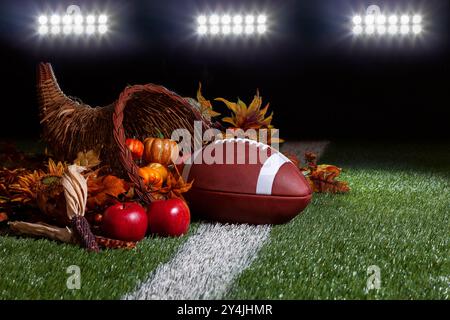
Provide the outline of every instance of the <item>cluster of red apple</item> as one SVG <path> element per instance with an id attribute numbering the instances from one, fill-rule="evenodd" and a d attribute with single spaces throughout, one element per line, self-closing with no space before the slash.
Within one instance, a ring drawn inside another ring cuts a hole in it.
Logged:
<path id="1" fill-rule="evenodd" d="M 102 230 L 108 237 L 125 241 L 139 241 L 143 239 L 147 233 L 163 236 L 180 236 L 184 234 L 188 231 L 190 222 L 190 212 L 188 207 L 184 201 L 180 199 L 171 199 L 167 200 L 160 200 L 152 202 L 146 210 L 139 204 L 134 202 L 118 203 L 107 208 L 102 219 Z"/>

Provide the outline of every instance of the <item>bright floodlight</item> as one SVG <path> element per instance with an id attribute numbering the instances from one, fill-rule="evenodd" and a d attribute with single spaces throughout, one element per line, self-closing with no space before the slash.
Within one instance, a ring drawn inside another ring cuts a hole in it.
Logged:
<path id="1" fill-rule="evenodd" d="M 235 15 L 233 18 L 233 23 L 236 24 L 241 24 L 243 20 L 242 16 L 240 15 Z"/>
<path id="2" fill-rule="evenodd" d="M 102 24 L 103 25 L 99 25 L 98 28 L 98 30 L 99 34 L 104 34 L 108 31 L 108 27 L 107 26 Z"/>
<path id="3" fill-rule="evenodd" d="M 355 25 L 358 25 L 362 23 L 362 19 L 361 16 L 357 15 L 355 16 L 354 16 L 352 20 Z"/>
<path id="4" fill-rule="evenodd" d="M 233 34 L 238 35 L 242 34 L 243 28 L 241 25 L 235 25 L 233 28 Z"/>
<path id="5" fill-rule="evenodd" d="M 357 25 L 353 27 L 353 34 L 358 35 L 360 35 L 363 31 L 363 27 L 361 25 Z"/>
<path id="6" fill-rule="evenodd" d="M 398 33 L 398 29 L 397 25 L 390 25 L 388 28 L 388 33 L 391 35 L 396 35 Z"/>
<path id="7" fill-rule="evenodd" d="M 247 15 L 245 18 L 245 23 L 248 24 L 253 24 L 255 20 L 254 16 L 252 15 Z"/>
<path id="8" fill-rule="evenodd" d="M 93 15 L 88 15 L 86 18 L 86 23 L 89 24 L 94 24 L 96 19 L 95 20 L 95 16 Z"/>
<path id="9" fill-rule="evenodd" d="M 225 35 L 227 35 L 231 33 L 231 27 L 228 25 L 224 25 L 222 28 L 222 33 Z"/>
<path id="10" fill-rule="evenodd" d="M 48 26 L 44 25 L 40 25 L 42 26 L 39 26 L 38 33 L 42 35 L 46 35 L 48 32 L 49 31 Z"/>
<path id="11" fill-rule="evenodd" d="M 64 15 L 62 20 L 63 22 L 63 24 L 68 25 L 72 24 L 72 16 L 70 15 Z"/>
<path id="12" fill-rule="evenodd" d="M 405 35 L 409 34 L 410 30 L 410 27 L 407 25 L 402 25 L 400 29 L 400 33 L 403 35 Z"/>
<path id="13" fill-rule="evenodd" d="M 55 25 L 56 26 L 52 26 L 51 31 L 52 34 L 56 35 L 60 33 L 60 27 Z"/>
<path id="14" fill-rule="evenodd" d="M 213 25 L 212 27 L 211 25 L 210 32 L 211 34 L 215 35 L 219 33 L 220 31 L 220 27 L 217 25 Z"/>
<path id="15" fill-rule="evenodd" d="M 95 33 L 95 26 L 93 25 L 87 25 L 86 28 L 86 34 L 91 35 Z"/>
<path id="16" fill-rule="evenodd" d="M 260 34 L 264 34 L 267 30 L 266 26 L 263 24 L 259 25 L 257 27 L 257 32 Z"/>
<path id="17" fill-rule="evenodd" d="M 208 29 L 206 25 L 202 25 L 198 26 L 198 27 L 197 31 L 199 35 L 204 35 L 206 34 Z"/>
<path id="18" fill-rule="evenodd" d="M 257 23 L 260 24 L 265 24 L 267 20 L 267 19 L 266 15 L 262 14 L 260 14 L 257 18 Z"/>
<path id="19" fill-rule="evenodd" d="M 413 33 L 416 34 L 420 34 L 422 31 L 422 26 L 420 25 L 414 25 L 412 28 Z"/>
<path id="20" fill-rule="evenodd" d="M 378 25 L 384 25 L 386 22 L 386 16 L 382 15 L 378 15 L 376 18 L 376 21 Z"/>
<path id="21" fill-rule="evenodd" d="M 40 16 L 39 16 L 38 20 L 39 24 L 44 25 L 48 23 L 48 19 L 47 16 L 43 15 L 42 15 Z"/>
<path id="22" fill-rule="evenodd" d="M 231 22 L 231 16 L 229 15 L 223 15 L 221 19 L 222 24 L 230 24 Z"/>
<path id="23" fill-rule="evenodd" d="M 245 29 L 245 33 L 248 35 L 253 34 L 255 30 L 254 26 L 252 25 L 246 25 Z"/>
<path id="24" fill-rule="evenodd" d="M 81 25 L 75 25 L 73 28 L 74 33 L 78 35 L 82 34 L 84 30 L 83 26 Z"/>
<path id="25" fill-rule="evenodd" d="M 220 20 L 218 15 L 214 14 L 210 16 L 209 20 L 210 24 L 214 25 L 218 24 Z"/>
<path id="26" fill-rule="evenodd" d="M 386 26 L 382 25 L 379 25 L 377 28 L 377 33 L 381 35 L 384 35 L 386 32 Z"/>
<path id="27" fill-rule="evenodd" d="M 74 23 L 77 25 L 81 25 L 83 23 L 83 19 L 84 20 L 82 15 L 75 15 L 74 18 Z"/>
<path id="28" fill-rule="evenodd" d="M 375 30 L 375 27 L 371 25 L 367 25 L 369 26 L 366 26 L 365 33 L 369 35 L 370 35 L 374 34 Z"/>
<path id="29" fill-rule="evenodd" d="M 63 33 L 67 35 L 71 33 L 72 31 L 72 26 L 70 25 L 65 25 L 63 28 Z"/>
<path id="30" fill-rule="evenodd" d="M 410 19 L 411 18 L 407 15 L 402 15 L 400 19 L 402 25 L 403 24 L 405 25 L 409 23 Z"/>
<path id="31" fill-rule="evenodd" d="M 197 19 L 198 24 L 203 25 L 205 25 L 207 22 L 207 17 L 204 15 L 200 15 Z"/>
<path id="32" fill-rule="evenodd" d="M 55 14 L 51 16 L 50 21 L 52 25 L 56 25 L 60 23 L 60 16 Z"/>
<path id="33" fill-rule="evenodd" d="M 106 24 L 108 19 L 106 15 L 104 14 L 100 14 L 102 15 L 99 15 L 98 19 L 98 23 L 101 24 Z"/>
<path id="34" fill-rule="evenodd" d="M 389 24 L 393 25 L 397 24 L 398 20 L 398 17 L 395 15 L 391 15 L 388 20 L 389 20 Z"/>
<path id="35" fill-rule="evenodd" d="M 375 21 L 375 16 L 373 15 L 368 15 L 365 17 L 365 21 L 366 25 L 370 25 L 374 23 Z"/>
<path id="36" fill-rule="evenodd" d="M 367 14 L 362 16 L 360 15 L 354 15 L 352 19 L 353 23 L 352 31 L 354 35 L 363 35 L 370 36 L 376 33 L 378 36 L 393 35 L 400 35 L 405 36 L 413 34 L 418 34 L 422 32 L 422 17 L 418 14 L 410 15 L 406 13 L 390 14 L 387 12 L 382 12 L 380 8 L 376 10 L 371 10 L 367 9 Z"/>
<path id="37" fill-rule="evenodd" d="M 237 35 L 246 34 L 244 35 L 262 34 L 267 32 L 266 20 L 267 21 L 266 15 L 262 14 L 257 15 L 249 13 L 249 14 L 242 13 L 234 14 L 228 12 L 222 13 L 218 12 L 214 12 L 207 16 L 201 15 L 197 17 L 197 33 L 201 35 L 219 35 L 227 36 L 232 34 Z"/>
<path id="38" fill-rule="evenodd" d="M 422 21 L 422 16 L 420 15 L 414 15 L 412 19 L 413 23 L 416 24 L 420 24 Z"/>

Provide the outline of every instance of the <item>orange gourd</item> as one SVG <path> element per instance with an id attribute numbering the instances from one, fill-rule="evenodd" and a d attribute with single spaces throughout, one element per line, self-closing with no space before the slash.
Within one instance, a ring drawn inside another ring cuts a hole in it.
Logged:
<path id="1" fill-rule="evenodd" d="M 150 185 L 152 188 L 157 189 L 161 187 L 163 183 L 163 179 L 159 171 L 149 167 L 142 167 L 140 168 L 139 169 L 139 175 L 144 181 L 144 183 Z"/>
<path id="2" fill-rule="evenodd" d="M 144 145 L 141 141 L 137 139 L 133 139 L 129 138 L 130 139 L 126 139 L 126 144 L 127 146 L 130 150 L 134 159 L 140 159 L 142 156 L 144 152 Z"/>
<path id="3" fill-rule="evenodd" d="M 168 174 L 168 169 L 163 165 L 159 163 L 151 163 L 146 166 L 146 167 L 151 168 L 159 172 L 162 178 L 163 182 L 166 181 Z"/>
<path id="4" fill-rule="evenodd" d="M 172 163 L 172 158 L 175 159 L 178 157 L 178 145 L 176 141 L 170 139 L 154 138 L 148 138 L 144 140 L 144 160 L 148 163 L 159 163 L 166 166 Z"/>

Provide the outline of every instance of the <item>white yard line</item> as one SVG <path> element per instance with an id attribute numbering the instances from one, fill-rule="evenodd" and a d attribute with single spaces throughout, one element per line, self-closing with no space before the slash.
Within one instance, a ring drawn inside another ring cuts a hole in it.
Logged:
<path id="1" fill-rule="evenodd" d="M 225 295 L 235 279 L 244 269 L 248 267 L 257 256 L 258 251 L 269 238 L 271 226 L 267 225 L 254 226 L 242 224 L 238 225 L 222 224 L 217 223 L 211 224 L 201 224 L 198 229 L 182 246 L 177 253 L 168 263 L 160 265 L 149 277 L 138 285 L 134 291 L 125 295 L 122 299 L 133 300 L 142 300 L 157 299 L 161 300 L 172 299 L 220 299 Z M 282 151 L 289 151 L 296 154 L 302 160 L 305 151 L 312 151 L 321 156 L 328 143 L 326 142 L 293 142 L 284 144 Z"/>
<path id="2" fill-rule="evenodd" d="M 158 267 L 148 280 L 140 284 L 137 290 L 126 295 L 123 299 L 220 299 L 238 274 L 252 262 L 260 248 L 268 237 L 271 227 L 266 225 L 257 226 L 243 225 L 202 224 L 194 235 L 189 238 L 171 261 Z"/>

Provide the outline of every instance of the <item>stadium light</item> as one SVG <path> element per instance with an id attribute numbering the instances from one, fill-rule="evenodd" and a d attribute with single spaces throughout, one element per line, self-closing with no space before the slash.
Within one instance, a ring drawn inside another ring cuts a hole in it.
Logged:
<path id="1" fill-rule="evenodd" d="M 257 14 L 252 13 L 244 14 L 236 13 L 238 14 L 222 13 L 213 13 L 209 15 L 202 14 L 197 17 L 197 34 L 203 36 L 209 35 L 212 36 L 228 36 L 232 35 L 237 36 L 242 35 L 246 36 L 261 35 L 267 33 L 267 16 L 261 13 Z"/>
<path id="2" fill-rule="evenodd" d="M 386 13 L 382 13 L 380 8 L 377 6 L 369 6 L 364 15 L 359 14 L 352 16 L 352 33 L 356 36 L 366 35 L 371 36 L 376 35 L 380 36 L 389 35 L 391 36 L 398 35 L 404 36 L 409 35 L 417 35 L 421 33 L 423 29 L 422 26 L 422 16 L 418 14 L 413 14 L 401 13 L 403 14 L 392 13 L 388 15 Z"/>
<path id="3" fill-rule="evenodd" d="M 88 35 L 90 36 L 96 34 L 102 35 L 108 32 L 109 29 L 108 24 L 108 16 L 104 13 L 97 15 L 93 14 L 89 14 L 85 16 L 81 15 L 81 10 L 78 6 L 72 5 L 67 8 L 65 13 L 55 12 L 49 15 L 40 15 L 37 20 L 38 21 L 37 28 L 37 33 L 42 36 L 51 35 L 55 36 L 60 35 Z"/>

